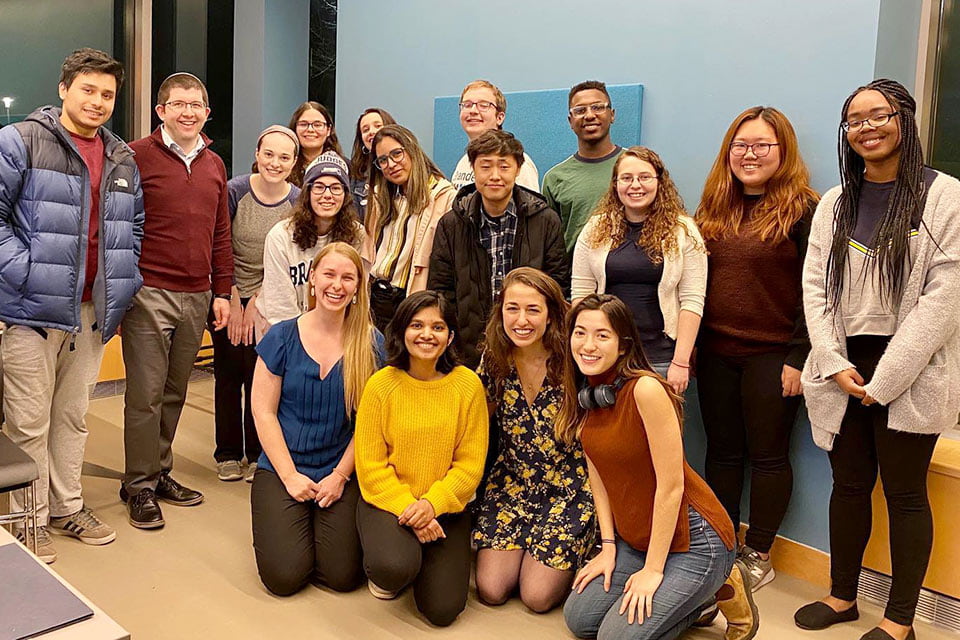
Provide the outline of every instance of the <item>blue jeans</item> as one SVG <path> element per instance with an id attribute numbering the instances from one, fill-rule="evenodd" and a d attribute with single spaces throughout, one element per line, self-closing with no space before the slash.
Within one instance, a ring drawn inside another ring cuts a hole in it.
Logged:
<path id="1" fill-rule="evenodd" d="M 717 533 L 693 508 L 689 508 L 690 536 L 689 552 L 669 553 L 664 568 L 664 578 L 653 598 L 653 615 L 642 623 L 627 624 L 627 614 L 619 615 L 625 584 L 630 576 L 644 567 L 647 552 L 637 551 L 618 538 L 616 560 L 609 593 L 603 590 L 603 577 L 599 576 L 589 583 L 582 593 L 571 592 L 563 609 L 567 627 L 579 638 L 591 638 L 625 640 L 671 640 L 678 637 L 696 621 L 703 607 L 713 596 L 729 575 L 735 559 L 735 552 L 726 548 Z"/>

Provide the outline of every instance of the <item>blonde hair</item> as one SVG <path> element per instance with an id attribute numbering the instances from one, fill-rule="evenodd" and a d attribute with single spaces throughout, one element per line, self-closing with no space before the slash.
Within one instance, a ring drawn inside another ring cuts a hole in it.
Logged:
<path id="1" fill-rule="evenodd" d="M 357 270 L 357 288 L 354 302 L 347 305 L 344 311 L 343 338 L 343 360 L 344 396 L 347 412 L 356 411 L 364 386 L 377 367 L 376 358 L 373 347 L 375 340 L 375 329 L 371 318 L 369 296 L 365 273 L 360 255 L 353 247 L 343 242 L 334 242 L 321 249 L 312 261 L 310 270 L 311 274 L 326 256 L 335 254 L 348 258 Z M 312 311 L 316 305 L 315 293 L 311 285 L 308 292 L 308 308 Z"/>
<path id="2" fill-rule="evenodd" d="M 498 113 L 505 113 L 507 105 L 505 97 L 499 88 L 487 80 L 479 79 L 471 82 L 466 85 L 461 93 L 460 100 L 462 100 L 467 91 L 477 88 L 487 88 L 493 92 L 495 99 L 496 108 Z"/>

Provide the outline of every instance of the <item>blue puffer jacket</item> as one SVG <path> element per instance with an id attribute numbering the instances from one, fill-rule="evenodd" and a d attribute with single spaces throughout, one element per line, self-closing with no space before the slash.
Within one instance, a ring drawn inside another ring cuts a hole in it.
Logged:
<path id="1" fill-rule="evenodd" d="M 74 333 L 80 331 L 80 304 L 85 278 L 91 197 L 88 170 L 69 134 L 60 123 L 60 108 L 42 107 L 20 123 L 0 129 L 0 319 L 6 323 L 57 329 Z M 104 343 L 114 335 L 123 315 L 143 282 L 138 267 L 144 220 L 143 201 L 139 173 L 130 148 L 116 136 L 101 127 L 105 156 L 100 200 L 98 270 L 92 291 L 97 321 Z"/>

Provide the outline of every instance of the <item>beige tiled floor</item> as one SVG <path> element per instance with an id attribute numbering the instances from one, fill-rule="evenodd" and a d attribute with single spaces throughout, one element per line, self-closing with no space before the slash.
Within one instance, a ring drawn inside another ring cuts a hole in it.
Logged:
<path id="1" fill-rule="evenodd" d="M 344 595 L 309 587 L 294 597 L 283 599 L 268 595 L 258 580 L 252 553 L 247 483 L 218 483 L 213 470 L 212 380 L 193 382 L 176 443 L 175 477 L 206 493 L 204 504 L 186 509 L 164 505 L 166 528 L 152 532 L 137 531 L 127 524 L 125 510 L 117 495 L 118 481 L 90 475 L 83 478 L 87 504 L 118 530 L 118 541 L 103 548 L 88 547 L 70 539 L 56 538 L 59 558 L 53 567 L 133 634 L 136 640 L 183 638 L 241 639 L 288 638 L 347 639 L 443 637 L 452 639 L 519 638 L 526 640 L 569 638 L 559 611 L 543 616 L 528 613 L 516 600 L 500 608 L 488 608 L 471 597 L 465 612 L 450 629 L 433 629 L 417 615 L 409 594 L 389 603 L 374 600 L 364 589 Z M 879 608 L 863 604 L 861 622 L 818 633 L 801 632 L 792 625 L 793 610 L 820 594 L 818 587 L 783 575 L 757 595 L 763 619 L 759 639 L 855 640 L 880 618 Z M 87 462 L 118 471 L 122 466 L 122 397 L 93 400 L 87 422 L 90 432 Z M 917 631 L 922 640 L 944 640 L 958 636 L 920 624 Z M 689 640 L 723 638 L 720 625 L 686 635 Z"/>

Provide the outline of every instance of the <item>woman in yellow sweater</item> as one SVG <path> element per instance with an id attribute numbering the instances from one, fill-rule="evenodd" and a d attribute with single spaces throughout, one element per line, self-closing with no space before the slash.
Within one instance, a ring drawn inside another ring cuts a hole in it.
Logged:
<path id="1" fill-rule="evenodd" d="M 452 345 L 455 329 L 455 311 L 434 291 L 421 291 L 402 301 L 387 328 L 387 367 L 372 376 L 365 387 L 355 422 L 356 470 L 362 496 L 356 513 L 370 592 L 380 599 L 390 599 L 411 583 L 418 609 L 436 626 L 450 625 L 466 605 L 470 571 L 470 516 L 466 509 L 480 482 L 487 449 L 488 417 L 483 387 L 475 372 L 458 365 Z"/>

